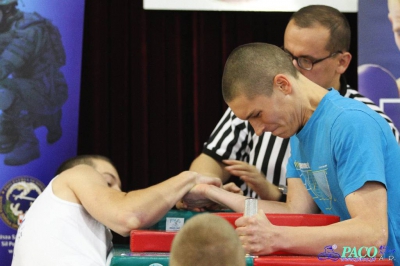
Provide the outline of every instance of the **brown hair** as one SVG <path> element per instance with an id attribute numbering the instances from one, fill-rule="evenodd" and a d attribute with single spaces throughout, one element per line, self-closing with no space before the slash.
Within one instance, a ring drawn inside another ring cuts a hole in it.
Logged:
<path id="1" fill-rule="evenodd" d="M 302 8 L 293 14 L 290 19 L 294 21 L 296 25 L 302 28 L 309 28 L 316 24 L 320 24 L 330 30 L 330 39 L 327 44 L 326 49 L 331 52 L 344 51 L 349 51 L 350 47 L 351 37 L 351 32 L 349 24 L 347 19 L 343 13 L 336 9 L 332 7 L 323 5 L 311 5 Z"/>
<path id="2" fill-rule="evenodd" d="M 214 214 L 206 213 L 201 213 L 189 219 L 174 238 L 172 244 L 170 256 L 170 266 L 186 266 L 190 265 L 203 266 L 215 266 L 219 265 L 224 266 L 246 266 L 245 253 L 238 236 L 233 227 L 228 221 L 221 217 Z"/>
<path id="3" fill-rule="evenodd" d="M 238 96 L 242 94 L 251 99 L 259 95 L 271 95 L 274 77 L 278 74 L 288 74 L 296 78 L 298 77 L 298 71 L 294 66 L 288 54 L 278 47 L 267 43 L 250 43 L 240 46 L 232 51 L 227 60 L 223 74 L 222 81 L 222 91 L 224 100 L 228 103 Z"/>

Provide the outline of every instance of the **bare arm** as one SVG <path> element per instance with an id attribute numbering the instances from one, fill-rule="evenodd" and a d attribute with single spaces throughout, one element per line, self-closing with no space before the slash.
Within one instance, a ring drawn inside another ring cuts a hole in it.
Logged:
<path id="1" fill-rule="evenodd" d="M 229 179 L 231 174 L 225 169 L 225 165 L 222 163 L 217 161 L 211 157 L 203 153 L 202 153 L 193 161 L 190 167 L 189 171 L 193 171 L 207 176 L 221 178 L 222 183 L 226 183 Z M 241 194 L 243 194 L 240 188 L 236 186 L 237 185 L 232 182 L 224 185 L 222 188 L 230 192 Z M 178 209 L 187 209 L 186 203 L 185 205 L 182 200 L 177 202 L 176 207 Z M 203 205 L 198 203 L 198 207 L 190 208 L 194 211 L 204 211 L 205 209 Z M 210 209 L 214 210 L 227 208 L 223 205 L 215 205 L 210 207 Z"/>
<path id="2" fill-rule="evenodd" d="M 265 175 L 259 171 L 256 167 L 245 162 L 236 160 L 224 160 L 223 162 L 227 164 L 225 168 L 231 175 L 238 176 L 242 180 L 254 191 L 258 194 L 261 199 L 265 200 L 269 200 L 280 201 L 282 194 L 278 187 L 266 180 Z"/>
<path id="3" fill-rule="evenodd" d="M 259 200 L 258 203 L 259 208 L 268 213 L 318 213 L 318 208 L 307 191 L 300 179 L 296 178 L 290 178 L 288 181 L 288 190 L 287 201 L 286 203 L 274 201 L 263 200 Z M 201 206 L 203 198 L 208 198 L 216 203 L 227 207 L 237 212 L 244 212 L 244 202 L 247 197 L 229 192 L 217 187 L 204 184 L 194 186 L 186 196 L 183 199 L 189 209 L 194 209 Z"/>
<path id="4" fill-rule="evenodd" d="M 217 161 L 211 157 L 203 153 L 202 153 L 193 161 L 191 165 L 189 170 L 192 171 L 205 175 L 215 177 L 219 177 L 222 181 L 223 183 L 227 182 L 230 176 L 230 173 L 225 169 L 225 165 L 222 163 Z"/>
<path id="5" fill-rule="evenodd" d="M 97 220 L 115 232 L 123 236 L 127 236 L 131 230 L 148 227 L 160 219 L 168 211 L 196 184 L 207 183 L 219 186 L 221 185 L 220 179 L 215 178 L 205 177 L 193 172 L 184 172 L 165 181 L 147 188 L 126 193 L 109 188 L 104 178 L 96 171 L 91 167 L 84 165 L 80 165 L 64 172 L 56 179 L 55 189 L 59 191 L 59 188 L 67 187 L 69 189 L 64 189 L 64 193 L 73 193 L 80 204 Z"/>
<path id="6" fill-rule="evenodd" d="M 277 226 L 271 224 L 261 211 L 256 216 L 239 218 L 236 222 L 237 227 L 237 231 L 247 252 L 255 255 L 268 254 L 280 250 L 287 251 L 293 253 L 308 255 L 317 255 L 324 251 L 324 247 L 333 244 L 337 245 L 335 252 L 342 254 L 344 246 L 356 247 L 357 251 L 360 247 L 370 247 L 374 246 L 379 250 L 380 245 L 386 245 L 388 237 L 387 203 L 386 189 L 381 183 L 373 182 L 367 182 L 364 186 L 346 197 L 346 203 L 350 213 L 351 219 L 326 226 L 306 227 L 299 227 Z"/>

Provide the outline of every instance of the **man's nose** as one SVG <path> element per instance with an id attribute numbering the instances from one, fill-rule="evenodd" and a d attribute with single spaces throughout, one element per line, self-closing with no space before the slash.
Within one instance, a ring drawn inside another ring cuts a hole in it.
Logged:
<path id="1" fill-rule="evenodd" d="M 262 124 L 262 123 L 257 122 L 254 121 L 250 122 L 250 123 L 254 130 L 257 136 L 261 136 L 264 132 L 264 128 Z"/>

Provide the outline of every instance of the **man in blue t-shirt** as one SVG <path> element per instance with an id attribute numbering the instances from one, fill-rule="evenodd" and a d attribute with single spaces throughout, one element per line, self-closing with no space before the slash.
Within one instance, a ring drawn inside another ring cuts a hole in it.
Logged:
<path id="1" fill-rule="evenodd" d="M 314 83 L 301 74 L 294 65 L 295 59 L 276 46 L 263 43 L 253 43 L 237 47 L 230 55 L 225 66 L 222 82 L 222 92 L 226 102 L 238 118 L 249 121 L 257 135 L 267 132 L 283 138 L 290 138 L 291 154 L 287 167 L 288 191 L 286 203 L 260 200 L 258 204 L 260 210 L 256 216 L 239 218 L 236 222 L 237 232 L 247 253 L 258 255 L 270 254 L 279 251 L 305 255 L 318 255 L 328 248 L 341 255 L 342 259 L 363 259 L 380 255 L 378 251 L 388 257 L 394 258 L 395 265 L 400 265 L 400 236 L 398 228 L 400 224 L 400 187 L 397 180 L 400 176 L 400 149 L 386 121 L 378 114 L 362 103 L 343 97 L 333 89 L 328 90 Z M 340 216 L 341 222 L 326 226 L 303 227 L 273 226 L 263 213 L 326 213 Z M 206 197 L 237 212 L 243 212 L 245 197 L 224 191 L 220 188 L 206 185 L 197 185 L 183 200 L 188 208 L 199 207 L 201 198 Z M 340 56 L 339 52 L 331 57 Z"/>

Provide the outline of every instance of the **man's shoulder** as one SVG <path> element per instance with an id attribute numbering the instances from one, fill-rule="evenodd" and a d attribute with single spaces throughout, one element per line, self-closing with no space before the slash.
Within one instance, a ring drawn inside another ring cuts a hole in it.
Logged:
<path id="1" fill-rule="evenodd" d="M 373 101 L 360 93 L 356 90 L 350 87 L 347 87 L 347 89 L 344 95 L 344 97 L 349 98 L 355 99 L 359 101 L 373 104 Z"/>
<path id="2" fill-rule="evenodd" d="M 379 106 L 370 99 L 361 94 L 356 90 L 349 88 L 348 88 L 346 93 L 344 96 L 344 97 L 356 100 L 357 101 L 364 103 L 370 109 L 376 112 L 385 119 L 391 124 L 393 123 L 391 120 L 384 112 Z"/>
<path id="3" fill-rule="evenodd" d="M 90 182 L 90 178 L 84 178 L 86 171 L 94 171 L 92 167 L 85 165 L 78 165 L 63 172 L 56 176 L 52 181 L 52 186 L 53 194 L 59 198 L 66 201 L 81 204 L 77 196 L 75 191 L 77 186 L 81 186 L 81 184 L 86 186 L 88 181 Z M 82 183 L 85 182 L 85 184 Z"/>
<path id="4" fill-rule="evenodd" d="M 371 109 L 380 114 L 384 114 L 383 110 L 370 99 L 367 97 L 361 94 L 356 90 L 351 88 L 348 88 L 344 97 L 356 100 L 365 104 Z"/>

